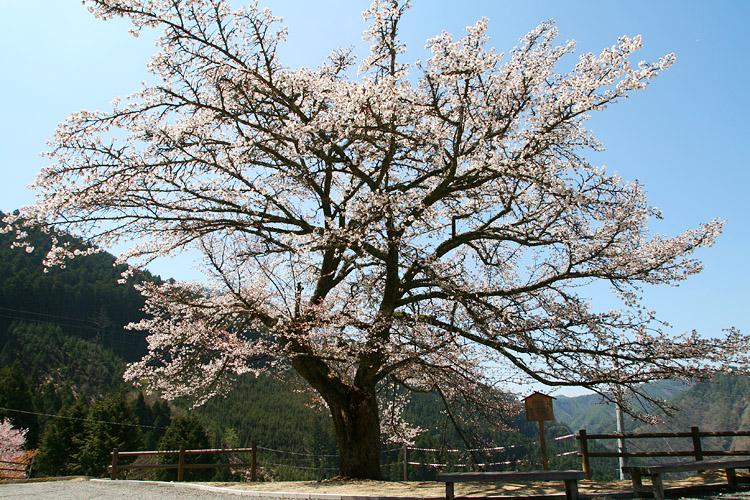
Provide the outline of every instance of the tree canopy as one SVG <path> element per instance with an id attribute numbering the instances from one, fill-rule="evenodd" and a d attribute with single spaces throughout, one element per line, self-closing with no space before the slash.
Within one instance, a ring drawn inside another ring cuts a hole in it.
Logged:
<path id="1" fill-rule="evenodd" d="M 488 46 L 487 19 L 478 20 L 461 39 L 444 32 L 427 41 L 428 60 L 406 63 L 398 26 L 409 2 L 376 0 L 367 11 L 370 53 L 357 67 L 353 51 L 337 50 L 317 69 L 284 67 L 277 54 L 286 33 L 271 13 L 254 5 L 234 10 L 226 0 L 87 0 L 91 12 L 99 18 L 127 17 L 136 29 L 159 28 L 159 49 L 148 65 L 156 80 L 104 112 L 79 111 L 59 125 L 49 155 L 53 163 L 37 177 L 38 202 L 6 220 L 17 228 L 18 245 L 24 245 L 23 223 L 84 235 L 98 247 L 129 244 L 120 261 L 136 266 L 189 248 L 200 253 L 206 266 L 207 283 L 142 284 L 149 318 L 135 326 L 149 331 L 149 354 L 125 373 L 169 397 L 192 396 L 198 404 L 229 388 L 236 375 L 291 365 L 329 406 L 339 442 L 343 475 L 379 477 L 380 426 L 400 433 L 399 405 L 378 408 L 377 391 L 387 382 L 440 393 L 446 401 L 493 404 L 492 413 L 510 412 L 514 400 L 490 393 L 497 384 L 519 378 L 556 386 L 584 386 L 612 398 L 654 379 L 701 376 L 745 360 L 747 338 L 732 330 L 722 339 L 704 339 L 693 333 L 675 338 L 641 301 L 640 286 L 678 283 L 702 268 L 692 252 L 715 241 L 722 223 L 714 220 L 673 237 L 649 234 L 648 222 L 661 214 L 648 204 L 642 185 L 626 181 L 589 161 L 587 153 L 602 147 L 586 126 L 588 116 L 644 87 L 675 60 L 671 53 L 653 63 L 630 63 L 642 38 L 624 36 L 598 54 L 583 54 L 563 72 L 575 43 L 557 44 L 554 23 L 542 23 L 505 54 Z M 597 311 L 586 297 L 587 284 L 605 282 L 623 305 L 617 310 Z M 98 251 L 96 246 L 81 248 L 60 240 L 47 253 L 47 265 L 64 265 L 65 259 Z"/>

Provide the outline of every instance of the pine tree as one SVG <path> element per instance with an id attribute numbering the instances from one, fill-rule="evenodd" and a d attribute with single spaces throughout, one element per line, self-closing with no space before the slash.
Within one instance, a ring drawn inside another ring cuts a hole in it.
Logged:
<path id="1" fill-rule="evenodd" d="M 84 423 L 88 410 L 88 405 L 81 400 L 72 404 L 63 407 L 58 418 L 54 419 L 46 425 L 40 439 L 39 454 L 35 460 L 35 467 L 39 475 L 71 475 L 80 472 L 80 467 L 75 458 L 79 453 L 84 440 Z"/>
<path id="2" fill-rule="evenodd" d="M 92 406 L 84 424 L 84 435 L 80 450 L 75 456 L 83 474 L 97 476 L 103 475 L 110 460 L 110 453 L 115 447 L 122 451 L 139 449 L 142 442 L 138 420 L 125 398 L 123 393 L 98 402 Z"/>
<path id="3" fill-rule="evenodd" d="M 159 450 L 200 449 L 210 448 L 210 440 L 200 420 L 192 416 L 174 417 L 159 444 Z M 211 469 L 187 470 L 185 474 L 185 480 L 209 480 L 215 472 Z M 216 462 L 216 455 L 187 455 L 184 463 L 212 463 Z M 162 478 L 166 480 L 176 480 L 176 473 L 173 469 L 162 473 Z M 174 463 L 176 455 L 164 456 L 165 463 Z"/>
<path id="4" fill-rule="evenodd" d="M 15 429 L 27 429 L 26 440 L 26 446 L 33 449 L 37 444 L 39 433 L 39 424 L 36 416 L 31 394 L 23 371 L 17 363 L 0 369 L 0 420 L 9 419 Z"/>

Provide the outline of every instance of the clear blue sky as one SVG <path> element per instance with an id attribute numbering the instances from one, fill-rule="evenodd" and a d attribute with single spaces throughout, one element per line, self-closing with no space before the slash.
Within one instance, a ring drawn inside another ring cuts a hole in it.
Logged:
<path id="1" fill-rule="evenodd" d="M 638 179 L 646 185 L 652 204 L 663 210 L 666 219 L 653 226 L 656 231 L 671 234 L 718 216 L 727 221 L 725 232 L 715 247 L 700 253 L 707 269 L 678 288 L 648 291 L 649 304 L 680 331 L 696 328 L 709 336 L 730 325 L 749 331 L 750 272 L 747 265 L 750 225 L 747 201 L 750 179 L 745 150 L 748 140 L 750 109 L 747 87 L 750 76 L 748 29 L 750 2 L 740 1 L 527 1 L 450 1 L 416 0 L 402 28 L 412 59 L 424 57 L 424 39 L 445 30 L 458 34 L 480 17 L 489 17 L 492 45 L 503 51 L 513 46 L 519 37 L 543 20 L 556 19 L 563 39 L 577 39 L 579 52 L 599 50 L 614 43 L 619 35 L 642 33 L 646 45 L 641 57 L 651 59 L 674 50 L 678 63 L 645 91 L 595 117 L 590 125 L 608 149 L 593 159 L 629 179 Z M 6 211 L 31 202 L 34 195 L 25 187 L 46 160 L 39 156 L 58 122 L 74 110 L 106 108 L 114 97 L 128 95 L 146 78 L 145 65 L 154 48 L 151 36 L 129 37 L 125 21 L 96 21 L 77 1 L 55 0 L 0 0 L 0 173 L 0 209 Z M 369 2 L 346 0 L 277 0 L 260 2 L 285 19 L 290 35 L 283 54 L 289 66 L 316 66 L 333 47 L 356 45 L 363 52 L 361 12 Z M 154 271 L 165 277 L 195 277 L 185 259 L 156 265 Z"/>

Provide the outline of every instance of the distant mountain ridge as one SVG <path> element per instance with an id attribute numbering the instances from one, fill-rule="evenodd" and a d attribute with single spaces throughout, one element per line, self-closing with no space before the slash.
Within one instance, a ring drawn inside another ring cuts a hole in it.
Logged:
<path id="1" fill-rule="evenodd" d="M 750 377 L 743 376 L 719 375 L 711 380 L 695 384 L 688 390 L 678 395 L 672 402 L 681 410 L 661 424 L 654 426 L 642 426 L 638 430 L 658 430 L 667 431 L 688 429 L 692 426 L 696 426 L 705 431 L 750 430 Z M 703 448 L 750 450 L 750 438 L 744 437 L 728 438 L 703 438 Z"/>
<path id="2" fill-rule="evenodd" d="M 750 429 L 750 378 L 727 375 L 719 375 L 710 380 L 691 383 L 675 381 L 661 381 L 648 384 L 647 391 L 655 397 L 669 401 L 678 410 L 671 416 L 660 415 L 664 420 L 664 424 L 654 425 L 647 425 L 628 416 L 624 419 L 626 431 L 687 430 L 694 425 L 706 430 L 719 430 Z M 593 394 L 574 397 L 559 396 L 555 401 L 555 413 L 557 421 L 567 426 L 572 430 L 585 429 L 590 433 L 602 433 L 615 432 L 616 426 L 614 405 L 603 402 L 601 396 Z"/>

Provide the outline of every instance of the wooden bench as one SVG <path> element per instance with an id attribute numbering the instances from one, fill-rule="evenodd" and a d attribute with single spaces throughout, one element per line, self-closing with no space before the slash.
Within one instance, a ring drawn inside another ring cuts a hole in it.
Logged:
<path id="1" fill-rule="evenodd" d="M 750 459 L 718 459 L 692 462 L 678 462 L 649 466 L 626 466 L 622 467 L 623 472 L 630 474 L 633 485 L 634 495 L 639 496 L 645 493 L 652 493 L 655 499 L 664 499 L 664 489 L 662 475 L 666 473 L 692 471 L 715 470 L 722 469 L 726 470 L 727 481 L 730 486 L 737 486 L 736 469 L 750 469 Z M 649 476 L 651 480 L 651 487 L 643 487 L 642 476 Z"/>
<path id="2" fill-rule="evenodd" d="M 584 478 L 584 472 L 575 470 L 565 470 L 563 471 L 527 471 L 519 472 L 515 471 L 501 472 L 477 472 L 455 473 L 439 473 L 437 476 L 437 481 L 446 482 L 446 500 L 454 500 L 454 483 L 459 482 L 491 482 L 496 483 L 500 482 L 521 481 L 563 481 L 565 486 L 566 499 L 578 499 L 578 485 L 577 481 Z"/>

